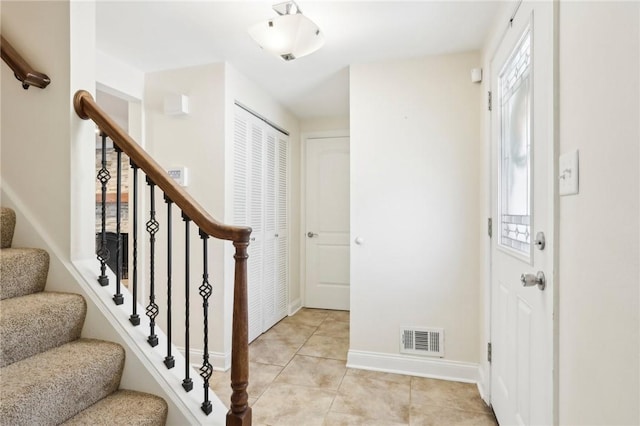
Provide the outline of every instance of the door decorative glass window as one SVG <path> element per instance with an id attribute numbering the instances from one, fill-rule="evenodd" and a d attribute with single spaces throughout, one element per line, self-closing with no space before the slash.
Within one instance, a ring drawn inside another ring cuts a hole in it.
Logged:
<path id="1" fill-rule="evenodd" d="M 507 61 L 499 77 L 501 119 L 500 187 L 499 191 L 500 197 L 499 210 L 500 226 L 499 244 L 526 257 L 530 257 L 531 223 L 531 126 L 532 113 L 531 96 L 531 33 L 527 30 Z"/>

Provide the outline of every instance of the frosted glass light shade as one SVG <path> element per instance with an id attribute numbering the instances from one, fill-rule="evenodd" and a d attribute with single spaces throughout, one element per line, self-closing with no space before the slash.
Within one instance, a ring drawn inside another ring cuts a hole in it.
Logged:
<path id="1" fill-rule="evenodd" d="M 298 13 L 278 16 L 265 22 L 254 25 L 248 30 L 250 35 L 263 49 L 276 55 L 287 61 L 302 57 L 311 53 L 319 49 L 324 43 L 324 36 L 316 24 L 304 15 Z"/>

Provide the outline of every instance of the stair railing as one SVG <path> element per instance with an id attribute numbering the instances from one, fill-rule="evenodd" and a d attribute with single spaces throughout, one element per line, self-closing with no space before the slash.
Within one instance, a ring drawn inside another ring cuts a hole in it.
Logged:
<path id="1" fill-rule="evenodd" d="M 133 215 L 132 289 L 132 311 L 129 320 L 134 327 L 141 323 L 137 310 L 138 226 L 137 222 L 138 182 L 138 170 L 142 171 L 150 188 L 150 216 L 145 225 L 149 235 L 150 263 L 149 286 L 149 302 L 145 310 L 150 321 L 147 342 L 153 347 L 158 346 L 158 338 L 155 332 L 155 320 L 159 313 L 159 307 L 156 303 L 155 260 L 156 234 L 160 226 L 156 218 L 155 188 L 159 188 L 164 194 L 167 210 L 167 352 L 164 362 L 167 369 L 173 368 L 175 363 L 171 351 L 171 295 L 172 291 L 171 250 L 171 215 L 173 204 L 180 209 L 185 225 L 185 328 L 186 360 L 185 375 L 182 386 L 187 393 L 193 389 L 189 361 L 189 285 L 190 273 L 189 262 L 190 254 L 189 227 L 192 221 L 198 228 L 202 244 L 203 268 L 202 283 L 198 288 L 202 301 L 204 319 L 203 348 L 204 352 L 200 374 L 204 381 L 204 396 L 201 408 L 207 415 L 213 410 L 209 397 L 209 380 L 212 374 L 212 367 L 209 362 L 208 341 L 208 317 L 209 299 L 213 289 L 208 277 L 208 239 L 213 238 L 231 241 L 235 248 L 234 302 L 233 309 L 231 381 L 232 394 L 226 425 L 251 426 L 251 409 L 248 405 L 247 387 L 249 370 L 248 355 L 247 259 L 251 228 L 225 225 L 215 220 L 147 153 L 97 105 L 89 92 L 81 90 L 74 95 L 74 108 L 79 117 L 92 120 L 100 130 L 102 146 L 102 166 L 96 175 L 101 184 L 101 232 L 98 243 L 97 257 L 101 264 L 98 284 L 107 286 L 106 264 L 110 257 L 106 241 L 106 195 L 107 183 L 111 178 L 105 155 L 107 137 L 112 139 L 117 156 L 116 212 L 116 285 L 113 300 L 118 306 L 125 302 L 121 293 L 122 245 L 120 224 L 121 176 L 122 152 L 129 157 L 132 169 Z"/>
<path id="2" fill-rule="evenodd" d="M 4 37 L 0 35 L 0 47 L 1 57 L 13 71 L 16 78 L 22 82 L 22 86 L 26 91 L 31 85 L 43 89 L 49 85 L 51 81 L 47 75 L 34 70 L 30 65 L 13 47 Z"/>

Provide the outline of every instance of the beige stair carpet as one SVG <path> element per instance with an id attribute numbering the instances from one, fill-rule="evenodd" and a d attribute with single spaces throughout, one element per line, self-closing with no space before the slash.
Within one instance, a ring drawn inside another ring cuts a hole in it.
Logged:
<path id="1" fill-rule="evenodd" d="M 0 248 L 6 248 L 11 247 L 16 223 L 16 216 L 14 211 L 10 209 L 6 208 L 0 208 Z"/>
<path id="2" fill-rule="evenodd" d="M 79 338 L 86 315 L 86 301 L 78 294 L 41 292 L 33 294 L 2 300 L 0 302 L 0 340 L 2 344 L 0 348 L 0 368 L 5 366 L 75 340 Z"/>
<path id="3" fill-rule="evenodd" d="M 0 253 L 0 425 L 53 425 L 57 424 L 90 425 L 165 425 L 167 416 L 167 404 L 162 398 L 145 393 L 119 389 L 125 358 L 125 351 L 119 344 L 98 340 L 80 338 L 87 311 L 86 301 L 80 295 L 45 291 L 49 262 L 48 252 L 39 249 L 11 247 L 15 226 L 15 212 L 3 207 L 0 211 L 0 230 L 2 247 Z"/>

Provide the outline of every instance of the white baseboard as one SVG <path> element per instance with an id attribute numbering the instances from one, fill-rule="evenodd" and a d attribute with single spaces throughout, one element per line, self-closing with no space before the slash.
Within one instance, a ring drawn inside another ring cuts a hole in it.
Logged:
<path id="1" fill-rule="evenodd" d="M 470 383 L 478 383 L 479 364 L 430 358 L 425 358 L 412 356 L 370 352 L 349 350 L 348 354 L 347 367 L 352 368 L 400 374 Z"/>
<path id="2" fill-rule="evenodd" d="M 298 312 L 302 307 L 302 303 L 300 298 L 298 298 L 289 304 L 289 311 L 288 315 L 291 316 Z"/>
<path id="3" fill-rule="evenodd" d="M 484 366 L 480 365 L 478 369 L 478 390 L 482 399 L 484 400 L 487 405 L 490 405 L 490 395 L 488 385 L 489 387 L 489 383 L 487 380 L 487 375 Z"/>

